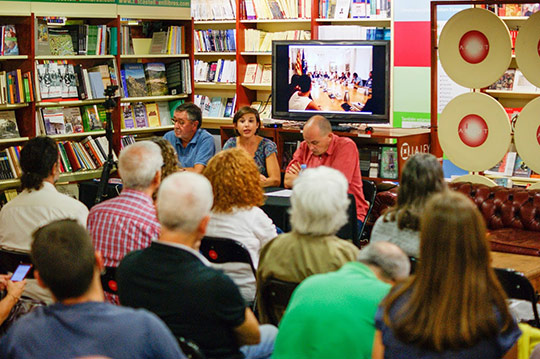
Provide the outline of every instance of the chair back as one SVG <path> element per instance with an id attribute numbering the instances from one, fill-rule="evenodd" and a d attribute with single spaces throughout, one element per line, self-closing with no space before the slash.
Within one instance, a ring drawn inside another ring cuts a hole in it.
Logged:
<path id="1" fill-rule="evenodd" d="M 181 349 L 185 355 L 188 359 L 206 359 L 206 357 L 201 350 L 197 344 L 191 340 L 187 339 L 183 337 L 177 337 L 178 342 Z"/>
<path id="2" fill-rule="evenodd" d="M 111 294 L 118 295 L 118 285 L 116 279 L 116 267 L 106 267 L 105 266 L 104 271 L 101 275 L 101 280 L 102 286 L 104 291 Z"/>
<path id="3" fill-rule="evenodd" d="M 524 274 L 511 269 L 495 268 L 495 272 L 498 278 L 498 279 L 509 298 L 525 300 L 531 302 L 534 316 L 534 326 L 540 329 L 540 321 L 537 308 L 538 295 L 530 282 Z"/>
<path id="4" fill-rule="evenodd" d="M 362 242 L 366 242 L 368 238 L 366 230 L 366 224 L 370 215 L 374 205 L 377 192 L 377 188 L 375 182 L 370 180 L 362 180 L 363 186 L 363 192 L 364 198 L 369 204 L 367 212 L 358 237 L 358 241 L 354 244 L 360 247 Z"/>
<path id="5" fill-rule="evenodd" d="M 409 256 L 410 266 L 410 275 L 414 274 L 416 271 L 416 270 L 419 260 L 418 258 L 411 256 Z"/>
<path id="6" fill-rule="evenodd" d="M 343 239 L 347 239 L 352 240 L 354 244 L 358 237 L 358 227 L 356 206 L 356 202 L 354 197 L 352 194 L 348 194 L 348 199 L 349 197 L 350 203 L 347 212 L 348 219 L 347 223 L 343 225 L 336 234 L 336 236 Z"/>
<path id="7" fill-rule="evenodd" d="M 17 252 L 4 249 L 0 249 L 0 274 L 13 273 L 18 266 L 18 265 L 23 263 L 28 264 L 32 264 L 31 256 L 27 253 Z M 34 279 L 33 270 L 32 270 L 27 274 L 26 278 L 30 279 Z"/>
<path id="8" fill-rule="evenodd" d="M 269 278 L 261 287 L 262 304 L 270 320 L 271 324 L 278 326 L 284 312 L 294 291 L 299 284 L 280 280 L 273 278 Z"/>
<path id="9" fill-rule="evenodd" d="M 256 270 L 254 266 L 249 252 L 246 246 L 240 242 L 232 239 L 206 236 L 202 239 L 199 252 L 212 263 L 220 264 L 232 262 L 246 263 L 250 265 L 254 276 L 256 276 Z"/>

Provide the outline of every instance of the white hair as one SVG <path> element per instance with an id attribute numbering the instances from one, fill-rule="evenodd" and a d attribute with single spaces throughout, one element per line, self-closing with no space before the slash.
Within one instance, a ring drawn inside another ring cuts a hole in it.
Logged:
<path id="1" fill-rule="evenodd" d="M 207 178 L 202 175 L 190 172 L 179 172 L 168 176 L 162 183 L 158 192 L 157 199 L 157 208 L 158 218 L 162 226 L 170 230 L 191 233 L 196 230 L 202 219 L 209 214 L 213 204 L 213 196 L 212 187 Z"/>
<path id="2" fill-rule="evenodd" d="M 163 164 L 163 159 L 160 147 L 156 144 L 150 141 L 141 141 L 130 145 L 123 149 L 119 157 L 119 162 L 118 166 L 121 179 L 125 188 L 139 190 L 145 190 L 151 185 L 156 173 L 160 171 Z"/>
<path id="3" fill-rule="evenodd" d="M 367 264 L 373 265 L 379 268 L 384 276 L 389 279 L 394 281 L 404 279 L 408 277 L 410 272 L 410 261 L 408 256 L 395 244 L 385 241 L 377 241 L 366 246 L 359 252 L 358 261 Z"/>
<path id="4" fill-rule="evenodd" d="M 347 212 L 350 201 L 347 194 L 348 187 L 348 183 L 344 175 L 337 170 L 323 166 L 319 167 L 303 170 L 297 179 L 293 182 L 293 190 L 291 198 L 290 220 L 293 230 L 301 234 L 324 235 L 334 234 L 347 222 L 348 218 Z"/>

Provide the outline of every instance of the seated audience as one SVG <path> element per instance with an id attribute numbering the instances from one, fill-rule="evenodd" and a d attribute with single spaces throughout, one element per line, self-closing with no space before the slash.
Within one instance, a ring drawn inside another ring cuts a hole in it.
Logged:
<path id="1" fill-rule="evenodd" d="M 5 294 L 0 303 L 0 325 L 7 319 L 9 315 L 11 310 L 17 303 L 20 299 L 26 284 L 26 280 L 15 282 L 10 281 L 11 275 L 0 275 L 0 290 L 5 290 Z"/>
<path id="2" fill-rule="evenodd" d="M 427 203 L 421 220 L 420 245 L 420 260 L 414 275 L 401 285 L 397 285 L 383 301 L 376 315 L 376 333 L 372 358 L 444 358 L 499 359 L 513 347 L 521 333 L 509 312 L 505 300 L 506 296 L 491 266 L 485 223 L 475 204 L 461 193 L 446 191 L 432 197 Z"/>
<path id="3" fill-rule="evenodd" d="M 201 173 L 208 161 L 215 153 L 215 145 L 212 135 L 207 131 L 201 128 L 202 124 L 202 113 L 200 108 L 196 105 L 192 103 L 185 103 L 175 108 L 174 116 L 172 120 L 174 124 L 174 130 L 167 132 L 163 138 L 171 143 L 177 152 L 179 161 L 185 170 Z"/>
<path id="4" fill-rule="evenodd" d="M 16 359 L 21 358 L 48 358 L 108 357 L 117 359 L 140 358 L 185 358 L 175 338 L 161 320 L 154 315 L 143 310 L 134 310 L 103 303 L 104 299 L 100 278 L 103 262 L 98 252 L 94 252 L 88 232 L 79 224 L 72 220 L 61 220 L 49 224 L 35 231 L 31 254 L 35 270 L 35 276 L 39 284 L 50 289 L 57 303 L 46 307 L 40 307 L 16 321 L 0 342 L 0 357 Z"/>
<path id="5" fill-rule="evenodd" d="M 257 133 L 261 126 L 261 121 L 258 111 L 248 106 L 239 109 L 233 118 L 233 124 L 238 135 L 229 139 L 224 145 L 223 150 L 236 147 L 244 149 L 254 160 L 260 173 L 260 182 L 263 187 L 279 186 L 281 181 L 281 174 L 279 164 L 277 158 L 277 147 L 274 142 L 266 138 L 261 137 Z"/>
<path id="6" fill-rule="evenodd" d="M 259 261 L 259 254 L 262 247 L 277 236 L 276 228 L 272 221 L 259 206 L 264 203 L 264 195 L 258 179 L 258 172 L 254 163 L 248 154 L 240 149 L 230 149 L 219 153 L 211 159 L 203 173 L 209 180 L 212 185 L 214 197 L 212 211 L 206 232 L 207 236 L 227 238 L 236 240 L 244 244 L 249 251 L 253 263 L 256 269 Z M 217 266 L 224 270 L 238 286 L 246 302 L 254 302 L 256 287 L 255 278 L 249 265 L 240 263 L 228 263 Z"/>
<path id="7" fill-rule="evenodd" d="M 208 358 L 270 358 L 277 329 L 269 325 L 260 326 L 252 311 L 247 307 L 237 287 L 231 279 L 222 272 L 210 267 L 208 262 L 198 251 L 208 223 L 213 200 L 211 184 L 204 176 L 188 172 L 174 173 L 164 180 L 158 192 L 157 207 L 158 215 L 162 228 L 158 241 L 152 243 L 148 248 L 130 253 L 122 261 L 117 272 L 120 302 L 125 305 L 137 308 L 146 308 L 161 317 L 176 336 L 181 336 L 195 341 Z"/>
<path id="8" fill-rule="evenodd" d="M 120 153 L 118 167 L 119 174 L 122 180 L 123 188 L 120 195 L 92 207 L 88 219 L 88 227 L 95 249 L 102 254 L 105 267 L 117 267 L 121 259 L 128 253 L 134 250 L 148 247 L 152 241 L 159 237 L 160 228 L 152 198 L 153 194 L 160 185 L 163 160 L 159 146 L 150 141 L 141 141 L 128 146 Z M 119 303 L 116 295 L 105 293 L 106 300 L 112 303 Z"/>
<path id="9" fill-rule="evenodd" d="M 410 267 L 409 259 L 399 247 L 387 242 L 380 242 L 364 247 L 360 252 L 357 262 L 346 263 L 338 271 L 322 274 L 316 274 L 303 281 L 295 291 L 280 324 L 274 352 L 273 359 L 288 358 L 370 358 L 375 330 L 374 322 L 377 309 L 380 302 L 388 293 L 395 281 L 404 279 L 409 275 Z"/>
<path id="10" fill-rule="evenodd" d="M 389 209 L 386 213 L 378 218 L 371 233 L 371 242 L 388 241 L 397 245 L 405 251 L 408 256 L 419 258 L 419 233 L 420 221 L 426 201 L 434 194 L 446 189 L 442 168 L 435 156 L 428 153 L 417 153 L 408 159 L 404 166 L 398 191 L 397 204 Z"/>
<path id="11" fill-rule="evenodd" d="M 32 234 L 36 229 L 58 219 L 68 218 L 77 220 L 81 225 L 86 226 L 88 210 L 84 204 L 72 198 L 57 191 L 54 184 L 58 180 L 60 172 L 59 165 L 58 148 L 55 141 L 48 137 L 36 137 L 29 140 L 23 148 L 20 155 L 20 163 L 22 171 L 21 182 L 22 193 L 2 207 L 0 214 L 0 248 L 7 250 L 24 253 L 29 253 L 33 239 Z M 29 279 L 23 295 L 33 299 L 51 303 L 53 299 L 49 291 L 38 286 L 34 279 Z"/>
<path id="12" fill-rule="evenodd" d="M 313 274 L 330 272 L 338 269 L 347 262 L 356 260 L 358 253 L 358 248 L 351 243 L 335 236 L 336 232 L 348 221 L 347 212 L 350 201 L 347 194 L 347 180 L 340 172 L 328 167 L 321 166 L 316 168 L 304 170 L 295 181 L 291 198 L 290 221 L 292 229 L 290 233 L 282 234 L 264 246 L 261 252 L 257 274 L 257 287 L 259 292 L 266 280 L 273 278 L 294 283 L 298 283 Z M 257 307 L 259 311 L 259 319 L 263 322 L 268 322 L 269 318 L 262 305 L 260 296 L 257 300 Z M 281 317 L 283 313 L 276 313 L 277 318 Z"/>

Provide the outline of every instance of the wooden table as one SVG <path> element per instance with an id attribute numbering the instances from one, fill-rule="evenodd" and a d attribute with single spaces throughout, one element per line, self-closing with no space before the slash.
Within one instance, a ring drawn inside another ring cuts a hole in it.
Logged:
<path id="1" fill-rule="evenodd" d="M 491 252 L 492 258 L 492 266 L 498 268 L 510 268 L 523 273 L 529 280 L 537 291 L 540 291 L 540 257 L 498 252 Z"/>

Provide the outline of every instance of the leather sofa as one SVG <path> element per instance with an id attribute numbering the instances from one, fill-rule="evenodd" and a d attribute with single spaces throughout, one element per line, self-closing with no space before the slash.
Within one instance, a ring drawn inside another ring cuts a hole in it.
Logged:
<path id="1" fill-rule="evenodd" d="M 466 195 L 475 203 L 482 214 L 488 229 L 488 237 L 492 250 L 503 252 L 536 256 L 540 256 L 540 190 L 529 190 L 517 188 L 491 187 L 479 184 L 465 183 L 450 183 L 449 187 Z M 395 204 L 397 197 L 397 187 L 390 190 L 378 193 L 368 223 L 372 223 L 389 207 Z"/>

